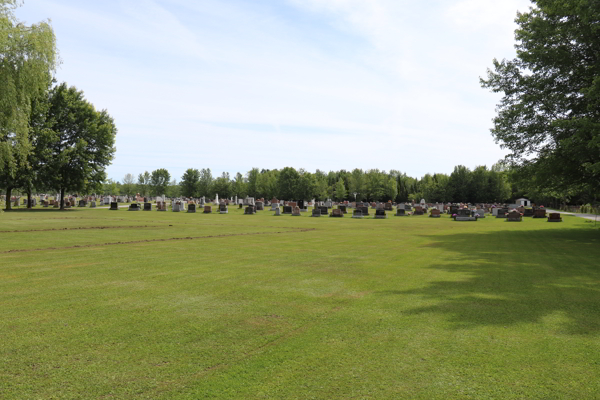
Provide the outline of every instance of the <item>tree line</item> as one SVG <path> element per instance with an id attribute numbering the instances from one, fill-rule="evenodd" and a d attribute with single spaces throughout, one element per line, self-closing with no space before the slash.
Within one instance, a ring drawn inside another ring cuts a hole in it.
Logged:
<path id="1" fill-rule="evenodd" d="M 127 174 L 121 182 L 109 180 L 104 184 L 103 193 L 110 194 L 156 196 L 199 198 L 203 196 L 212 199 L 217 194 L 222 198 L 236 197 L 241 198 L 248 196 L 256 198 L 292 200 L 325 200 L 329 198 L 338 201 L 347 200 L 370 201 L 387 201 L 406 202 L 423 198 L 431 202 L 463 202 L 480 203 L 503 202 L 511 197 L 511 186 L 508 181 L 509 173 L 500 163 L 489 169 L 484 165 L 471 170 L 464 166 L 457 166 L 451 174 L 427 174 L 419 180 L 397 170 L 383 171 L 376 169 L 364 170 L 360 169 L 325 172 L 317 169 L 314 173 L 305 170 L 288 167 L 273 170 L 253 168 L 245 174 L 239 173 L 232 177 L 226 172 L 214 178 L 210 168 L 200 169 L 190 168 L 185 171 L 179 182 L 172 180 L 169 172 L 165 168 L 149 172 L 140 173 L 136 181 L 133 174 Z"/>

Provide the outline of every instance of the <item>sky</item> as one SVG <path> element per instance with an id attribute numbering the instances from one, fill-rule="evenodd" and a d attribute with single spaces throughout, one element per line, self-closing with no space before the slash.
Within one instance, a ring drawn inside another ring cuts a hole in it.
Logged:
<path id="1" fill-rule="evenodd" d="M 288 166 L 313 171 L 365 169 L 398 170 L 418 178 L 427 173 L 451 173 L 455 165 L 490 167 L 506 154 L 489 133 L 500 96 L 480 87 L 479 77 L 485 77 L 493 59 L 513 58 L 516 11 L 526 12 L 531 5 L 529 0 L 136 0 L 26 0 L 16 12 L 18 19 L 28 24 L 50 19 L 62 63 L 56 71 L 56 79 L 82 90 L 87 100 L 113 117 L 118 129 L 115 158 L 107 170 L 108 177 L 120 182 L 124 176 L 165 167 L 178 182 L 187 168 L 210 168 L 215 177 L 224 172 L 244 174 L 252 168 L 279 169 Z"/>

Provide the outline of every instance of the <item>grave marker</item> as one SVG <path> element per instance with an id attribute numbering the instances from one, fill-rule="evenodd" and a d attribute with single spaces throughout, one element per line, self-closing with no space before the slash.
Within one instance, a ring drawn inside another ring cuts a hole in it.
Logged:
<path id="1" fill-rule="evenodd" d="M 559 213 L 550 213 L 547 220 L 549 222 L 562 222 L 561 214 Z"/>
<path id="2" fill-rule="evenodd" d="M 376 210 L 375 217 L 373 218 L 378 219 L 386 219 L 387 217 L 385 210 L 386 209 L 381 208 Z"/>
<path id="3" fill-rule="evenodd" d="M 344 216 L 343 212 L 339 208 L 337 209 L 333 209 L 331 215 L 330 213 L 330 217 L 334 217 L 339 218 Z"/>

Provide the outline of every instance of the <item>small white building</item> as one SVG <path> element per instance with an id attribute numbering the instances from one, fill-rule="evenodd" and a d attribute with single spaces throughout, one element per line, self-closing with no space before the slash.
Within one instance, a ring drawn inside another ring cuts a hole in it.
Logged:
<path id="1" fill-rule="evenodd" d="M 524 198 L 520 198 L 515 201 L 515 203 L 518 205 L 516 206 L 530 207 L 531 205 L 531 201 L 528 199 Z"/>

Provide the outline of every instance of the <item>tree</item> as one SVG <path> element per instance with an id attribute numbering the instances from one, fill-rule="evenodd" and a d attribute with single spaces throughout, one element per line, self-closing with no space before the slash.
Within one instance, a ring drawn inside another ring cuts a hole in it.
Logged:
<path id="1" fill-rule="evenodd" d="M 164 193 L 166 196 L 167 189 L 170 183 L 170 174 L 167 169 L 162 168 L 155 170 L 151 173 L 150 183 L 151 193 L 155 196 L 162 196 Z"/>
<path id="2" fill-rule="evenodd" d="M 315 182 L 314 191 L 314 195 L 315 199 L 319 201 L 325 201 L 328 197 L 328 190 L 329 188 L 326 174 L 318 169 L 316 169 L 314 176 Z"/>
<path id="3" fill-rule="evenodd" d="M 335 185 L 335 198 L 337 201 L 341 201 L 345 199 L 347 195 L 347 192 L 344 183 L 343 179 L 339 179 Z"/>
<path id="4" fill-rule="evenodd" d="M 247 194 L 247 185 L 242 174 L 239 171 L 236 175 L 235 180 L 232 184 L 232 194 L 240 199 L 245 197 Z"/>
<path id="5" fill-rule="evenodd" d="M 142 174 L 141 172 L 138 176 L 137 188 L 139 193 L 143 196 L 147 196 L 149 193 L 149 186 L 151 181 L 151 177 L 150 172 L 146 171 Z"/>
<path id="6" fill-rule="evenodd" d="M 111 179 L 107 179 L 103 184 L 102 187 L 102 191 L 104 195 L 119 195 L 120 193 L 120 187 L 119 182 L 116 182 Z"/>
<path id="7" fill-rule="evenodd" d="M 176 179 L 173 179 L 168 185 L 166 189 L 166 193 L 167 197 L 173 198 L 177 198 L 181 196 L 181 186 L 177 183 Z"/>
<path id="8" fill-rule="evenodd" d="M 16 19 L 13 11 L 17 4 L 17 0 L 0 0 L 0 183 L 6 190 L 7 198 L 10 200 L 12 188 L 24 182 L 16 182 L 15 177 L 23 175 L 23 171 L 29 171 L 28 157 L 31 151 L 29 123 L 32 103 L 36 97 L 42 96 L 49 86 L 57 61 L 55 37 L 51 27 L 47 22 L 26 26 Z M 31 179 L 26 179 L 24 183 L 30 187 Z M 6 202 L 6 210 L 11 208 L 10 201 Z"/>
<path id="9" fill-rule="evenodd" d="M 231 196 L 232 188 L 230 177 L 228 172 L 223 172 L 221 176 L 214 181 L 213 187 L 213 191 L 221 197 L 225 198 L 229 198 Z"/>
<path id="10" fill-rule="evenodd" d="M 247 187 L 248 195 L 251 197 L 257 197 L 257 187 L 258 179 L 260 172 L 257 168 L 252 168 L 247 174 Z"/>
<path id="11" fill-rule="evenodd" d="M 132 195 L 136 194 L 136 187 L 133 174 L 128 173 L 124 176 L 121 187 L 121 193 L 129 196 Z"/>
<path id="12" fill-rule="evenodd" d="M 200 178 L 198 184 L 198 197 L 202 197 L 207 196 L 212 199 L 213 192 L 212 194 L 213 179 L 212 174 L 210 168 L 200 170 Z"/>
<path id="13" fill-rule="evenodd" d="M 258 176 L 256 183 L 256 197 L 264 197 L 268 199 L 278 196 L 279 192 L 278 180 L 279 178 L 279 171 L 275 170 L 265 171 L 263 170 Z"/>
<path id="14" fill-rule="evenodd" d="M 292 200 L 296 199 L 298 194 L 297 190 L 300 179 L 299 173 L 292 167 L 285 167 L 280 171 L 278 181 L 279 191 L 279 195 L 281 199 L 288 200 Z"/>
<path id="15" fill-rule="evenodd" d="M 88 187 L 101 184 L 106 178 L 105 169 L 112 161 L 115 150 L 114 144 L 117 130 L 113 120 L 105 110 L 96 111 L 93 105 L 86 100 L 82 92 L 73 87 L 68 87 L 66 83 L 62 83 L 51 90 L 47 99 L 49 107 L 44 128 L 37 131 L 36 153 L 42 154 L 46 162 L 40 166 L 40 178 L 49 186 L 59 190 L 61 197 L 61 209 L 64 209 L 64 195 L 66 191 L 85 191 Z"/>
<path id="16" fill-rule="evenodd" d="M 198 184 L 200 180 L 200 171 L 197 169 L 188 168 L 185 172 L 181 179 L 180 186 L 181 184 L 181 194 L 186 197 L 191 197 L 189 198 L 197 197 L 198 188 Z"/>
<path id="17" fill-rule="evenodd" d="M 452 201 L 457 202 L 469 202 L 469 187 L 471 183 L 471 174 L 470 170 L 466 167 L 462 165 L 457 165 L 459 166 L 455 166 L 454 170 L 450 176 L 448 184 L 451 193 Z"/>
<path id="18" fill-rule="evenodd" d="M 314 175 L 300 168 L 299 172 L 300 176 L 296 193 L 296 198 L 299 200 L 309 200 L 313 197 L 316 190 L 316 181 Z"/>
<path id="19" fill-rule="evenodd" d="M 505 94 L 497 107 L 498 112 L 491 132 L 497 142 L 511 151 L 507 159 L 516 166 L 523 167 L 536 186 L 567 192 L 574 186 L 587 187 L 596 193 L 600 191 L 600 100 L 600 2 L 593 0 L 564 1 L 560 0 L 532 0 L 536 6 L 525 13 L 517 14 L 516 22 L 519 26 L 515 33 L 517 56 L 514 60 L 493 61 L 494 71 L 488 70 L 487 79 L 481 79 L 482 87 Z"/>
<path id="20" fill-rule="evenodd" d="M 385 183 L 385 175 L 381 173 L 378 169 L 373 169 L 368 171 L 365 175 L 365 193 L 367 200 L 372 201 L 378 201 L 382 199 L 385 193 L 384 187 Z"/>

